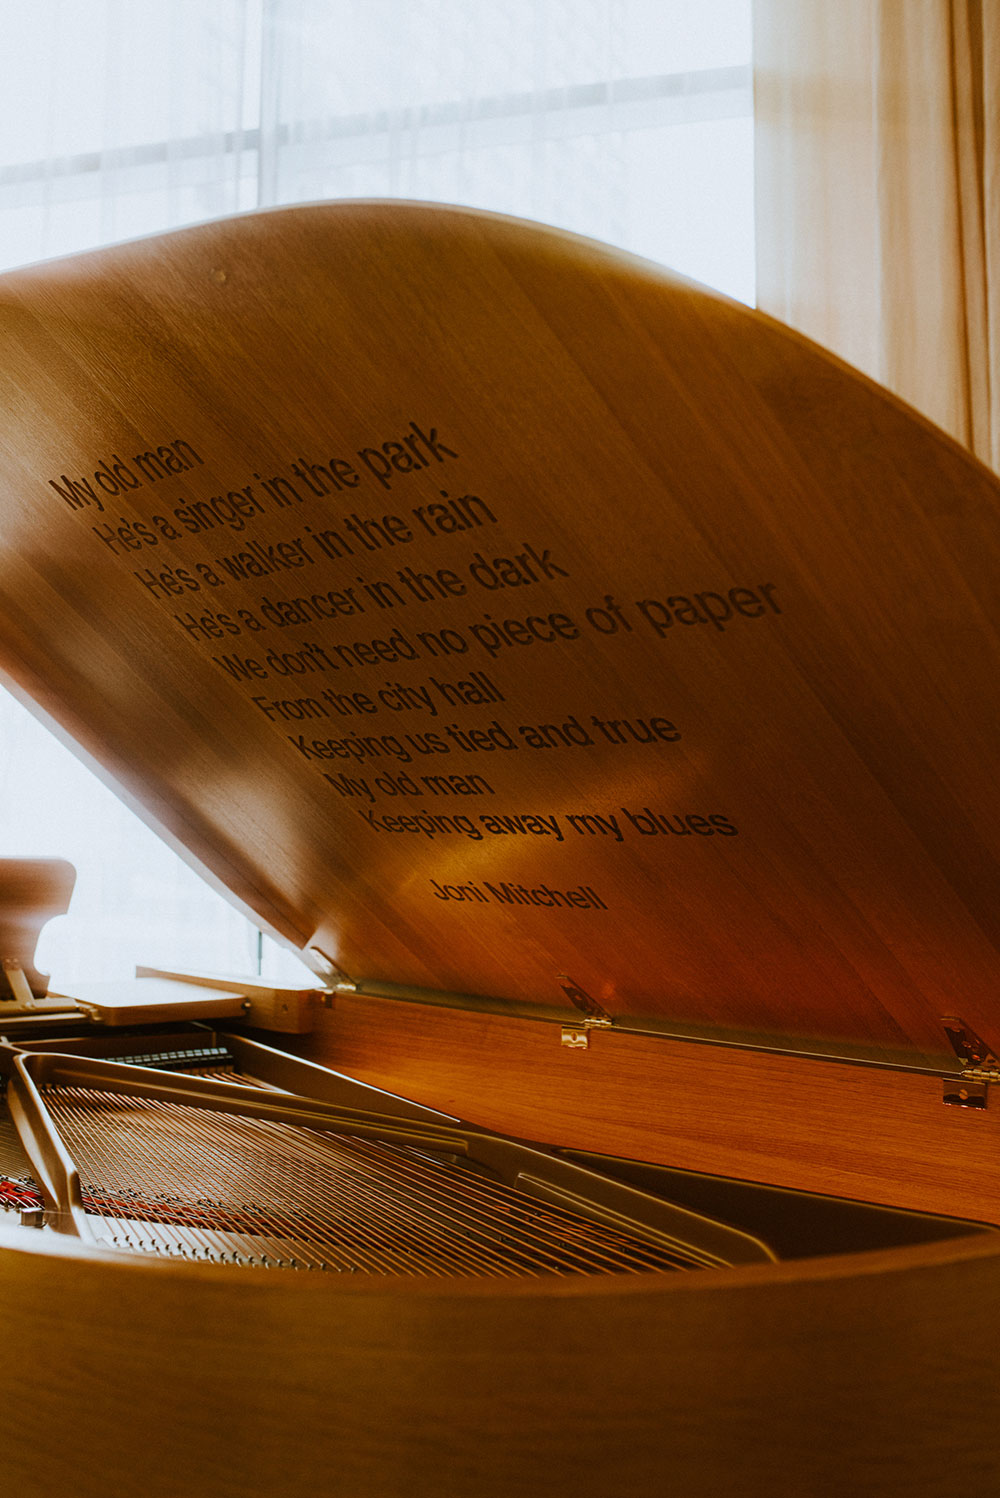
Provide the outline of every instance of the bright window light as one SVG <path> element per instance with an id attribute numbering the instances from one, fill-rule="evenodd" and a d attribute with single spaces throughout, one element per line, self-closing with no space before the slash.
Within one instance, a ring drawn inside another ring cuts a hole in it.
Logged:
<path id="1" fill-rule="evenodd" d="M 339 197 L 398 196 L 466 204 L 544 221 L 620 245 L 751 303 L 754 296 L 750 0 L 468 0 L 249 0 L 31 0 L 0 0 L 0 269 L 260 206 Z M 130 976 L 136 964 L 267 972 L 278 980 L 304 973 L 294 957 L 266 941 L 160 841 L 17 702 L 0 692 L 0 857 L 68 857 L 80 876 L 71 915 L 51 923 L 39 949 L 39 964 L 63 990 L 78 980 Z"/>

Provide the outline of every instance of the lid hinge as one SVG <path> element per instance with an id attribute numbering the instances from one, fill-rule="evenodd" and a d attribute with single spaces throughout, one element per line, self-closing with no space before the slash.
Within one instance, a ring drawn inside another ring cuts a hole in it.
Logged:
<path id="1" fill-rule="evenodd" d="M 589 1049 L 589 1033 L 595 1029 L 609 1030 L 613 1025 L 613 1020 L 610 1016 L 605 1018 L 587 1017 L 580 1024 L 572 1026 L 562 1026 L 561 1031 L 561 1046 L 571 1049 Z"/>
<path id="2" fill-rule="evenodd" d="M 970 1108 L 985 1109 L 988 1105 L 988 1088 L 990 1083 L 1000 1083 L 1000 1061 L 991 1049 L 973 1029 L 958 1017 L 942 1017 L 942 1024 L 957 1058 L 964 1064 L 959 1075 L 943 1078 L 943 1102 L 949 1105 Z"/>
<path id="3" fill-rule="evenodd" d="M 613 1024 L 613 1018 L 598 1000 L 577 984 L 567 973 L 556 974 L 556 980 L 565 995 L 573 1005 L 583 1015 L 583 1019 L 572 1026 L 563 1026 L 561 1030 L 561 1046 L 571 1049 L 589 1049 L 589 1032 L 594 1029 L 610 1029 Z"/>

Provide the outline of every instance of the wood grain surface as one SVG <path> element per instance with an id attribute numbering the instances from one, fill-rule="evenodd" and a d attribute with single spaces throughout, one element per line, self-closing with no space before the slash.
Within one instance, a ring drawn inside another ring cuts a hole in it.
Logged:
<path id="1" fill-rule="evenodd" d="M 400 204 L 342 204 L 252 216 L 24 271 L 0 281 L 0 668 L 180 846 L 273 930 L 358 977 L 626 1017 L 895 1057 L 941 1057 L 943 1015 L 959 1014 L 997 1048 L 999 796 L 995 765 L 1000 540 L 997 481 L 913 414 L 779 326 L 623 255 L 561 234 L 476 213 Z M 345 1279 L 125 1258 L 27 1231 L 0 1230 L 0 1419 L 7 1481 L 19 1495 L 399 1498 L 826 1496 L 993 1492 L 1000 1477 L 1000 1251 L 991 1237 L 739 1271 L 539 1284 Z M 586 1051 L 561 1050 L 555 1025 L 347 995 L 292 1047 L 451 1113 L 562 1145 L 997 1222 L 996 1113 L 944 1108 L 936 1078 L 599 1031 Z"/>
<path id="2" fill-rule="evenodd" d="M 12 980 L 7 970 L 11 965 L 20 972 L 35 997 L 45 996 L 48 986 L 48 975 L 40 974 L 35 965 L 36 948 L 41 931 L 47 922 L 68 909 L 76 877 L 75 869 L 67 861 L 59 859 L 0 859 L 0 1007 L 0 1017 L 3 1013 L 3 1001 L 16 1000 L 17 977 Z"/>
<path id="3" fill-rule="evenodd" d="M 8 414 L 0 444 L 0 665 L 175 839 L 270 926 L 300 945 L 313 943 L 350 975 L 641 1017 L 887 1052 L 939 1053 L 942 1015 L 958 1012 L 996 1048 L 1000 792 L 994 771 L 1000 558 L 996 480 L 912 413 L 778 325 L 620 253 L 540 227 L 434 206 L 347 203 L 251 216 L 19 272 L 0 280 L 0 394 Z"/>
<path id="4" fill-rule="evenodd" d="M 316 1061 L 486 1127 L 550 1144 L 921 1211 L 1000 1223 L 1000 1108 L 970 1109 L 944 1105 L 941 1077 L 662 1038 L 593 1031 L 586 1051 L 563 1048 L 558 1026 L 450 1011 L 386 1000 L 338 998 L 335 1012 L 322 1014 L 312 1037 L 290 1043 Z"/>
<path id="5" fill-rule="evenodd" d="M 333 1295 L 311 1275 L 183 1267 L 76 1250 L 27 1252 L 0 1232 L 6 1345 L 26 1350 L 0 1362 L 0 1428 L 5 1436 L 5 1481 L 26 1498 L 141 1493 L 147 1498 L 343 1495 L 353 1498 L 509 1498 L 512 1493 L 636 1497 L 675 1492 L 689 1498 L 839 1498 L 848 1491 L 874 1498 L 950 1498 L 959 1491 L 993 1491 L 1000 1476 L 1000 1341 L 997 1337 L 997 1254 L 978 1240 L 759 1270 L 720 1271 L 608 1286 L 512 1287 L 350 1284 Z"/>

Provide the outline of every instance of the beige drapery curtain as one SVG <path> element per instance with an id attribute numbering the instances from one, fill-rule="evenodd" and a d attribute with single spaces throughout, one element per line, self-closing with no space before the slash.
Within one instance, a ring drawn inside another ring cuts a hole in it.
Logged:
<path id="1" fill-rule="evenodd" d="M 758 305 L 843 356 L 922 411 L 995 467 L 1000 469 L 1000 2 L 991 0 L 755 0 L 755 110 L 757 122 Z"/>

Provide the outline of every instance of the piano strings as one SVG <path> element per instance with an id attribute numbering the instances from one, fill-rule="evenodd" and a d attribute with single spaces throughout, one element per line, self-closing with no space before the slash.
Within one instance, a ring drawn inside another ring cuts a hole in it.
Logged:
<path id="1" fill-rule="evenodd" d="M 669 1249 L 539 1201 L 491 1177 L 485 1170 L 453 1157 L 440 1158 L 413 1147 L 321 1129 L 63 1084 L 44 1087 L 45 1102 L 80 1173 L 86 1212 L 101 1221 L 100 1237 L 112 1247 L 265 1267 L 292 1267 L 340 1273 L 503 1276 L 600 1275 L 704 1267 L 713 1262 L 695 1247 L 679 1243 Z"/>

